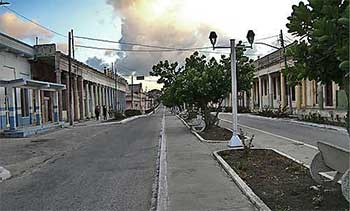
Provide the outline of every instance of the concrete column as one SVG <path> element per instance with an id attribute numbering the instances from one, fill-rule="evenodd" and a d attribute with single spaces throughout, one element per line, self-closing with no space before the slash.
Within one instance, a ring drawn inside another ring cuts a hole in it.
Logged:
<path id="1" fill-rule="evenodd" d="M 282 72 L 280 74 L 280 86 L 281 84 L 280 89 L 281 103 L 282 107 L 283 107 L 287 105 L 287 101 L 286 90 L 285 78 Z"/>
<path id="2" fill-rule="evenodd" d="M 103 99 L 102 94 L 102 85 L 99 85 L 98 89 L 99 95 L 99 104 L 102 112 Z"/>
<path id="3" fill-rule="evenodd" d="M 272 108 L 273 108 L 273 91 L 272 82 L 272 78 L 271 74 L 268 74 L 268 91 L 269 107 Z"/>
<path id="4" fill-rule="evenodd" d="M 276 94 L 276 99 L 280 102 L 281 101 L 280 88 L 279 84 L 278 81 L 279 83 L 279 79 L 277 76 L 275 79 Z"/>
<path id="5" fill-rule="evenodd" d="M 251 92 L 251 96 L 249 97 L 251 98 L 250 103 L 250 109 L 253 110 L 254 109 L 255 99 L 255 83 L 254 81 L 250 91 Z"/>
<path id="6" fill-rule="evenodd" d="M 102 105 L 106 105 L 107 107 L 106 93 L 106 87 L 104 86 L 103 85 L 101 89 L 102 93 Z"/>
<path id="7" fill-rule="evenodd" d="M 60 56 L 61 55 L 57 54 L 55 56 L 55 65 L 56 79 L 56 83 L 62 84 L 62 71 L 60 69 Z M 59 121 L 62 121 L 63 116 L 62 113 L 62 107 L 63 109 L 62 100 L 62 90 L 59 90 L 58 93 L 58 111 Z"/>
<path id="8" fill-rule="evenodd" d="M 69 96 L 70 90 L 70 80 L 71 80 L 68 73 L 66 71 L 65 74 L 66 82 L 65 86 L 66 84 L 66 89 L 65 94 L 66 98 L 67 118 L 68 122 L 70 122 L 71 114 L 73 115 L 73 112 L 71 112 L 72 106 L 71 107 L 72 103 L 71 104 L 73 97 L 70 98 Z M 72 117 L 73 119 L 73 116 Z"/>
<path id="9" fill-rule="evenodd" d="M 85 87 L 86 100 L 86 104 L 85 113 L 87 118 L 91 118 L 90 109 L 90 91 L 89 82 L 87 81 L 86 80 Z"/>
<path id="10" fill-rule="evenodd" d="M 90 109 L 91 113 L 91 117 L 95 117 L 95 115 L 94 110 L 96 106 L 95 101 L 95 85 L 93 84 L 91 84 L 91 111 Z"/>
<path id="11" fill-rule="evenodd" d="M 307 104 L 307 93 L 306 80 L 303 79 L 302 82 L 302 91 L 301 89 L 302 93 L 302 107 L 305 108 L 306 108 Z"/>
<path id="12" fill-rule="evenodd" d="M 99 96 L 99 86 L 97 83 L 95 86 L 95 98 L 96 96 L 95 101 L 95 106 L 100 105 Z"/>
<path id="13" fill-rule="evenodd" d="M 33 98 L 33 91 L 32 89 L 28 89 L 28 96 L 29 100 L 28 98 L 29 106 L 29 121 L 32 126 L 33 123 L 33 115 L 34 111 Z"/>
<path id="14" fill-rule="evenodd" d="M 21 99 L 21 88 L 14 88 L 15 92 L 16 103 L 15 105 L 16 113 L 15 117 L 16 115 L 17 126 L 20 126 L 22 123 L 21 119 L 22 121 Z"/>
<path id="15" fill-rule="evenodd" d="M 53 97 L 53 121 L 55 122 L 59 122 L 59 118 L 58 105 L 58 100 L 59 96 L 58 95 L 58 91 L 56 91 L 52 93 Z"/>
<path id="16" fill-rule="evenodd" d="M 321 82 L 318 82 L 317 85 L 317 94 L 319 109 L 323 110 L 324 108 L 324 85 L 321 84 Z"/>
<path id="17" fill-rule="evenodd" d="M 35 94 L 35 102 L 36 118 L 36 125 L 41 125 L 42 120 L 41 113 L 41 91 L 39 90 L 34 90 Z"/>
<path id="18" fill-rule="evenodd" d="M 80 119 L 79 108 L 79 98 L 78 87 L 77 76 L 74 76 L 73 79 L 73 94 L 74 110 L 74 120 L 77 121 Z"/>
<path id="19" fill-rule="evenodd" d="M 10 130 L 16 130 L 17 126 L 15 102 L 15 88 L 9 87 L 10 88 L 5 88 L 7 89 L 8 99 L 9 107 L 8 105 L 9 112 L 9 116 Z"/>
<path id="20" fill-rule="evenodd" d="M 80 118 L 78 119 L 82 120 L 85 119 L 85 108 L 84 99 L 86 99 L 86 97 L 84 89 L 84 85 L 83 78 L 81 77 L 77 78 L 79 79 L 78 82 L 79 82 L 78 85 L 79 102 L 79 110 Z"/>
<path id="21" fill-rule="evenodd" d="M 262 80 L 260 76 L 258 78 L 258 84 L 259 98 L 259 109 L 262 110 L 263 108 L 262 92 Z"/>
<path id="22" fill-rule="evenodd" d="M 301 87 L 300 85 L 296 85 L 295 87 L 296 99 L 296 106 L 297 110 L 301 109 Z"/>
<path id="23" fill-rule="evenodd" d="M 110 109 L 110 101 L 109 97 L 110 99 L 109 91 L 109 87 L 106 87 L 105 91 L 105 95 L 106 103 L 107 111 L 111 110 Z"/>

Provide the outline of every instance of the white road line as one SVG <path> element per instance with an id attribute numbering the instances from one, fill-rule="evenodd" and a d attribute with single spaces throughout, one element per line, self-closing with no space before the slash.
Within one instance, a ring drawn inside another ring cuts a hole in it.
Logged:
<path id="1" fill-rule="evenodd" d="M 161 146 L 160 163 L 159 178 L 158 192 L 157 205 L 157 211 L 166 211 L 167 209 L 168 197 L 167 176 L 167 160 L 166 156 L 167 148 L 166 144 L 165 125 L 165 106 L 163 112 L 162 124 L 162 128 L 161 137 L 162 141 Z"/>
<path id="2" fill-rule="evenodd" d="M 301 145 L 304 145 L 313 149 L 314 149 L 318 150 L 319 149 L 315 146 L 305 143 L 301 141 L 296 140 L 286 137 L 272 133 L 259 129 L 251 127 L 246 125 L 241 124 L 237 124 L 239 125 L 246 128 L 258 131 L 262 133 L 266 133 L 265 134 L 273 136 L 290 141 Z M 219 120 L 232 124 L 232 122 L 228 120 L 222 119 Z"/>

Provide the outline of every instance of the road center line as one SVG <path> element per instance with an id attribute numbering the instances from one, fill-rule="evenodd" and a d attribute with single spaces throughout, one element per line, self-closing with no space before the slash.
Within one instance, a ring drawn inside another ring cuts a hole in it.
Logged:
<path id="1" fill-rule="evenodd" d="M 249 129 L 258 131 L 262 133 L 283 139 L 296 143 L 302 145 L 304 145 L 313 149 L 314 149 L 318 150 L 319 149 L 315 146 L 305 143 L 301 141 L 296 140 L 286 137 L 272 133 L 259 129 L 251 127 L 246 125 L 240 124 L 238 124 L 238 125 Z M 219 120 L 232 124 L 232 122 L 228 120 L 222 119 Z"/>

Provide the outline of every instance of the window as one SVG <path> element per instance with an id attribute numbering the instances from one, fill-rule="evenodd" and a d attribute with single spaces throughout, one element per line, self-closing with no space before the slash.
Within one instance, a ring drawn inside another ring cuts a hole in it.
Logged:
<path id="1" fill-rule="evenodd" d="M 267 80 L 265 80 L 263 81 L 264 87 L 264 96 L 268 95 L 267 94 L 267 90 L 268 88 L 267 84 Z"/>
<path id="2" fill-rule="evenodd" d="M 21 108 L 22 116 L 25 117 L 29 116 L 29 104 L 28 93 L 28 89 L 21 89 L 20 98 L 21 96 Z"/>

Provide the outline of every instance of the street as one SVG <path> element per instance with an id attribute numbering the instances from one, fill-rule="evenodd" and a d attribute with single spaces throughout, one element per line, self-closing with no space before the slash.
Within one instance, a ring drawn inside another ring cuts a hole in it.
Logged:
<path id="1" fill-rule="evenodd" d="M 0 184 L 0 204 L 1 210 L 124 210 L 150 210 L 152 193 L 157 154 L 157 150 L 162 114 L 158 113 L 146 118 L 140 118 L 122 125 L 89 126 L 72 129 L 61 130 L 62 136 L 72 142 L 85 140 L 80 145 L 43 165 L 32 170 L 28 173 L 17 176 Z M 57 137 L 57 133 L 52 136 Z"/>
<path id="2" fill-rule="evenodd" d="M 256 117 L 252 117 L 241 113 L 238 117 L 238 125 L 244 129 L 249 129 L 253 131 L 266 132 L 273 135 L 277 136 L 283 139 L 283 137 L 294 140 L 303 142 L 310 145 L 317 147 L 317 141 L 324 141 L 345 148 L 350 149 L 350 142 L 348 134 L 346 132 L 329 129 L 320 128 L 301 124 L 273 119 L 267 119 Z M 231 114 L 222 113 L 219 117 L 226 120 L 231 121 Z"/>

